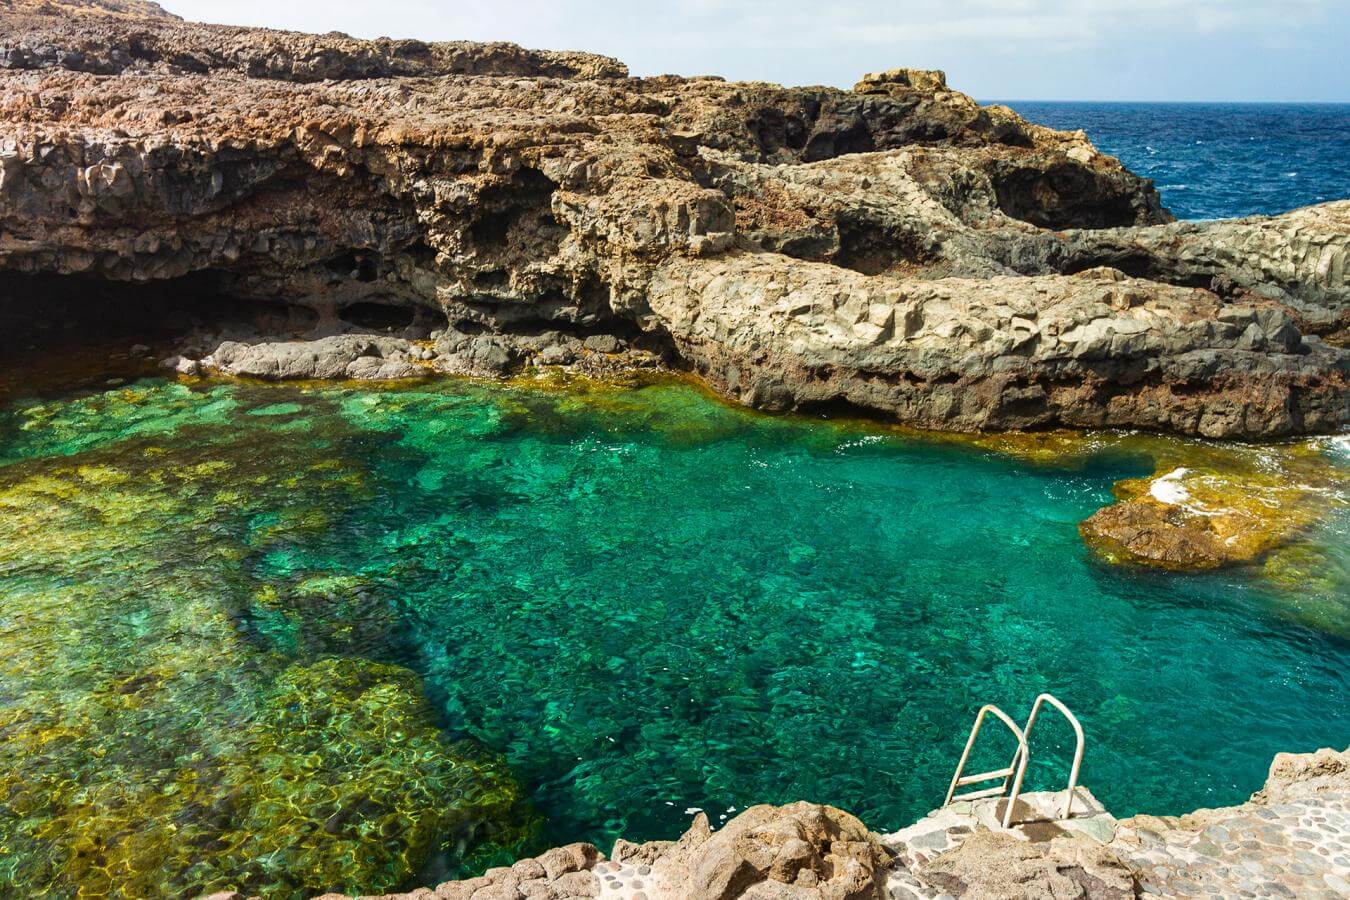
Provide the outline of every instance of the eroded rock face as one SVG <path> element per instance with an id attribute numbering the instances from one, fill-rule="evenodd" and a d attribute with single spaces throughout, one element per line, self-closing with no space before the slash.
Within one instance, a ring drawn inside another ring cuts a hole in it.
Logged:
<path id="1" fill-rule="evenodd" d="M 626 77 L 626 68 L 616 60 L 594 54 L 527 50 L 506 42 L 426 42 L 414 40 L 356 40 L 336 32 L 321 35 L 199 24 L 186 24 L 154 3 L 141 0 L 5 0 L 0 5 L 7 15 L 40 17 L 35 27 L 20 20 L 20 27 L 0 36 L 0 68 L 21 70 L 56 68 L 100 74 L 145 73 L 199 75 L 217 71 L 241 72 L 253 77 L 303 82 L 400 76 L 435 76 L 451 74 L 484 74 L 561 77 Z M 132 21 L 135 27 L 113 27 L 108 19 Z"/>
<path id="2" fill-rule="evenodd" d="M 890 858 L 864 824 L 850 814 L 830 807 L 801 802 L 781 807 L 762 805 L 747 809 L 715 833 L 710 831 L 706 816 L 700 813 L 690 830 L 651 866 L 652 897 L 686 898 L 690 900 L 733 900 L 737 898 L 824 900 L 880 900 L 885 897 L 883 885 Z"/>
<path id="3" fill-rule="evenodd" d="M 1322 748 L 1312 753 L 1278 753 L 1272 762 L 1267 781 L 1261 791 L 1253 795 L 1252 802 L 1270 805 L 1326 794 L 1350 794 L 1350 749 L 1339 752 L 1329 748 Z"/>
<path id="4" fill-rule="evenodd" d="M 1053 132 L 949 89 L 941 73 L 899 70 L 867 76 L 851 91 L 671 77 L 628 79 L 620 63 L 588 54 L 522 50 L 514 45 L 377 41 L 181 23 L 109 1 L 91 15 L 23 0 L 11 0 L 0 46 L 0 271 L 49 278 L 78 275 L 130 286 L 191 276 L 209 281 L 219 295 L 308 307 L 324 322 L 346 307 L 424 308 L 467 341 L 446 349 L 447 369 L 506 374 L 531 365 L 572 365 L 589 339 L 612 338 L 637 361 L 693 369 L 730 397 L 773 410 L 843 404 L 922 426 L 960 429 L 1137 426 L 1219 438 L 1334 430 L 1350 419 L 1347 352 L 1339 346 L 1349 317 L 1350 203 L 1333 203 L 1270 219 L 1172 225 L 1153 188 L 1075 133 Z"/>

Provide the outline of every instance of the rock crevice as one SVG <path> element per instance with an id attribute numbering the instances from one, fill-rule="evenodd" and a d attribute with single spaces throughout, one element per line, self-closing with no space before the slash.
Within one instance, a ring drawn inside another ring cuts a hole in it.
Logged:
<path id="1" fill-rule="evenodd" d="M 468 363 L 444 368 L 505 373 L 530 365 L 572 365 L 580 341 L 609 337 L 640 366 L 658 363 L 698 372 L 727 396 L 770 410 L 847 404 L 884 418 L 954 430 L 1121 426 L 1221 437 L 1261 437 L 1335 430 L 1350 420 L 1346 336 L 1350 203 L 1332 203 L 1272 218 L 1173 224 L 1151 184 L 1096 150 L 1082 133 L 1054 132 L 950 89 L 941 73 L 899 70 L 867 76 L 851 91 L 673 77 L 631 79 L 613 59 L 489 44 L 377 41 L 181 23 L 141 4 L 8 1 L 0 74 L 0 271 L 146 285 L 210 271 L 231 297 L 309 309 L 324 326 L 310 337 L 370 328 L 372 306 L 394 306 L 476 344 Z"/>

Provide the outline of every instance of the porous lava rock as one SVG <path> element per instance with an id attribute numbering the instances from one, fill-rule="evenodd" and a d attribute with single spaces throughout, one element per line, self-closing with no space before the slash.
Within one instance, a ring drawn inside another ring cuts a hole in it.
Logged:
<path id="1" fill-rule="evenodd" d="M 693 371 L 726 396 L 762 409 L 851 408 L 924 427 L 966 430 L 1133 426 L 1216 438 L 1333 431 L 1350 419 L 1346 334 L 1350 202 L 1330 203 L 1272 218 L 1174 224 L 1151 184 L 1094 148 L 1084 134 L 1053 131 L 952 90 L 940 72 L 903 69 L 865 76 L 853 90 L 679 77 L 631 78 L 615 59 L 579 52 L 525 50 L 513 45 L 355 38 L 183 23 L 142 3 L 6 0 L 0 55 L 0 305 L 41 318 L 39 297 L 98 287 L 114 308 L 132 310 L 147 290 L 288 305 L 310 311 L 320 324 L 363 319 L 382 305 L 468 338 L 441 368 L 498 374 L 577 359 L 574 348 L 598 337 L 615 352 L 589 354 Z"/>

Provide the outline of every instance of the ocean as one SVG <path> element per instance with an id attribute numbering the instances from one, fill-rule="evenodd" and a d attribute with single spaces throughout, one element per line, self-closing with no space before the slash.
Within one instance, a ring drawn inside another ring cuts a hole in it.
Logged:
<path id="1" fill-rule="evenodd" d="M 1155 181 L 1164 203 L 1179 219 L 1206 219 L 1275 214 L 1326 201 L 1350 198 L 1350 104 L 1123 103 L 1003 101 L 1032 122 L 1063 130 L 1083 129 L 1098 148 L 1119 158 L 1128 168 Z"/>

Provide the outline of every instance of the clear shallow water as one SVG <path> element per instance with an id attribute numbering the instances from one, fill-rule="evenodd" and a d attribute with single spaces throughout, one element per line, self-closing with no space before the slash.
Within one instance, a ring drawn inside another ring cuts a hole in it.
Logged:
<path id="1" fill-rule="evenodd" d="M 275 897 L 334 887 L 388 889 L 406 881 L 447 834 L 462 845 L 488 840 L 466 867 L 539 841 L 676 837 L 696 806 L 718 819 L 752 803 L 812 799 L 849 808 L 878 830 L 901 826 L 939 803 L 975 707 L 994 701 L 1021 717 L 1037 691 L 1052 690 L 1079 713 L 1091 739 L 1082 777 L 1116 813 L 1171 812 L 1241 800 L 1260 784 L 1273 752 L 1343 744 L 1350 729 L 1350 657 L 1345 516 L 1329 521 L 1310 545 L 1316 574 L 1291 593 L 1245 569 L 1200 576 L 1143 573 L 1093 562 L 1075 526 L 1110 498 L 1113 482 L 1151 470 L 1140 456 L 1102 455 L 1079 468 L 1049 467 L 846 424 L 771 418 L 727 407 L 680 383 L 567 393 L 450 382 L 399 390 L 148 383 L 100 394 L 16 403 L 0 414 L 0 727 L 0 796 L 0 882 L 115 885 L 132 870 L 155 872 L 145 891 L 224 885 L 250 858 L 249 884 Z M 1068 730 L 1047 719 L 1032 786 L 1059 786 Z M 377 863 L 352 865 L 324 834 L 346 842 Z"/>
<path id="2" fill-rule="evenodd" d="M 1350 198 L 1350 104 L 1201 104 L 1042 102 L 1016 101 L 1009 104 L 1030 121 L 1062 130 L 1084 129 L 1099 149 L 1116 156 L 1134 172 L 1154 180 L 1165 204 L 1179 219 L 1204 219 L 1280 213 L 1311 204 Z"/>

